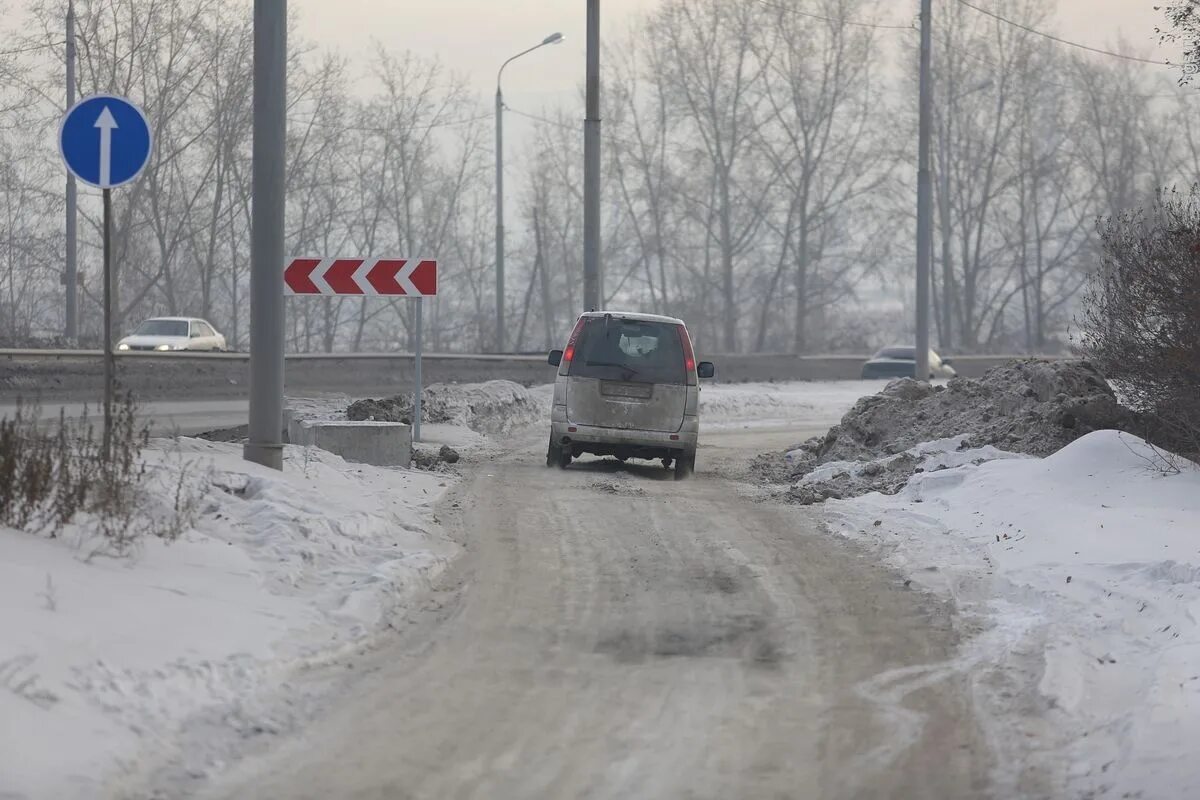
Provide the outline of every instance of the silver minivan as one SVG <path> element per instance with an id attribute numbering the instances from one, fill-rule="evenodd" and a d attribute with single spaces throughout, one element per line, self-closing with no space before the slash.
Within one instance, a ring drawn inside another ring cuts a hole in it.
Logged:
<path id="1" fill-rule="evenodd" d="M 714 364 L 696 361 L 690 337 L 682 320 L 658 315 L 603 311 L 581 314 L 563 350 L 553 350 L 548 363 L 557 367 L 546 465 L 565 467 L 579 454 L 612 455 L 618 458 L 661 459 L 667 469 L 674 465 L 676 479 L 686 478 L 694 471 L 698 434 L 699 379 L 715 377 Z"/>

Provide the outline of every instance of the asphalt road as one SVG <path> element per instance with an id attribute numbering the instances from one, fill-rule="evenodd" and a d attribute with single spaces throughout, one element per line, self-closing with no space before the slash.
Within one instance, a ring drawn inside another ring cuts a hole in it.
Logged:
<path id="1" fill-rule="evenodd" d="M 354 678 L 321 716 L 299 734 L 283 737 L 231 768 L 220 781 L 168 796 L 306 798 L 893 798 L 970 798 L 991 796 L 989 776 L 998 763 L 972 701 L 968 678 L 953 667 L 958 638 L 953 612 L 944 603 L 914 590 L 853 547 L 819 531 L 811 512 L 754 497 L 736 479 L 739 466 L 766 444 L 784 445 L 804 436 L 793 427 L 788 431 L 728 431 L 706 434 L 695 480 L 678 484 L 660 467 L 585 460 L 563 471 L 543 467 L 540 440 L 531 439 L 473 468 L 440 508 L 442 522 L 467 548 L 435 592 L 400 623 L 394 640 L 354 663 Z"/>
<path id="2" fill-rule="evenodd" d="M 248 417 L 248 400 L 198 400 L 194 401 L 173 401 L 149 403 L 140 407 L 139 416 L 149 427 L 152 436 L 191 435 L 211 430 L 246 424 Z M 70 418 L 78 419 L 86 408 L 90 418 L 96 421 L 97 425 L 101 422 L 102 410 L 98 404 L 77 402 L 51 402 L 40 406 L 41 417 L 46 420 L 56 420 L 62 410 Z M 13 402 L 0 403 L 0 418 L 13 415 L 17 407 Z"/>

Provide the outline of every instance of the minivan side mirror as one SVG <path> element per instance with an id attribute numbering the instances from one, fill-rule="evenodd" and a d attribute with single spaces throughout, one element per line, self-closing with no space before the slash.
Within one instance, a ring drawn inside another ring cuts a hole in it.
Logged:
<path id="1" fill-rule="evenodd" d="M 697 373 L 699 378 L 704 379 L 711 379 L 716 375 L 715 365 L 711 362 L 704 361 L 697 364 Z"/>
<path id="2" fill-rule="evenodd" d="M 563 356 L 563 350 L 551 350 L 548 356 L 548 364 L 555 367 L 560 366 Z"/>

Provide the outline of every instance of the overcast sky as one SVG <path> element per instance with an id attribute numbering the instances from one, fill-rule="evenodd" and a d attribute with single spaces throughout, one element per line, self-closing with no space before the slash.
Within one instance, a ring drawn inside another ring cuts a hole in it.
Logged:
<path id="1" fill-rule="evenodd" d="M 369 47 L 372 39 L 440 58 L 448 68 L 468 79 L 483 103 L 489 101 L 494 88 L 496 70 L 505 59 L 558 30 L 566 35 L 565 43 L 530 54 L 505 70 L 504 93 L 509 107 L 536 113 L 548 107 L 577 103 L 584 68 L 585 0 L 290 0 L 304 38 L 350 55 Z M 1167 52 L 1160 47 L 1154 29 L 1163 16 L 1152 7 L 1164 0 L 1059 0 L 1058 35 L 1096 46 L 1112 47 L 1123 41 L 1140 54 L 1158 58 Z M 602 26 L 606 35 L 617 33 L 656 4 L 657 0 L 601 0 Z M 895 9 L 889 23 L 914 20 L 919 0 L 888 0 Z M 532 123 L 508 114 L 509 137 L 518 151 Z M 813 8 L 807 0 L 776 0 Z"/>
<path id="2" fill-rule="evenodd" d="M 513 106 L 520 100 L 542 106 L 557 98 L 568 102 L 581 80 L 584 64 L 585 0 L 291 0 L 290 6 L 298 16 L 303 36 L 323 45 L 333 45 L 349 55 L 369 44 L 372 36 L 394 46 L 438 56 L 450 68 L 469 77 L 481 93 L 491 93 L 497 68 L 506 58 L 557 30 L 568 37 L 564 44 L 529 55 L 506 70 L 505 92 Z M 1111 46 L 1122 38 L 1136 49 L 1153 55 L 1158 46 L 1154 29 L 1163 16 L 1152 7 L 1164 0 L 1059 0 L 1059 35 L 1099 46 Z M 653 7 L 657 0 L 601 0 L 602 25 L 606 32 L 617 32 L 643 12 Z M 918 0 L 891 0 L 896 9 L 892 22 L 912 20 L 916 13 Z M 815 6 L 802 0 L 781 0 L 802 8 Z"/>

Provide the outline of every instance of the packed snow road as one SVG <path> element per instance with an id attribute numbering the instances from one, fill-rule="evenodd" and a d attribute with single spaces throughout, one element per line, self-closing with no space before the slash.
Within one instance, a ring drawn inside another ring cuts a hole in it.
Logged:
<path id="1" fill-rule="evenodd" d="M 675 483 L 663 468 L 586 459 L 561 472 L 541 466 L 543 444 L 532 440 L 472 469 L 441 506 L 442 523 L 467 549 L 425 603 L 407 614 L 396 639 L 353 664 L 355 677 L 302 734 L 253 750 L 221 779 L 197 792 L 202 797 L 343 798 L 866 798 L 987 796 L 995 763 L 985 725 L 975 717 L 970 681 L 955 665 L 960 624 L 947 603 L 906 587 L 905 582 L 846 543 L 818 532 L 811 511 L 753 499 L 725 473 L 763 449 L 769 429 L 705 433 L 695 480 Z M 795 426 L 774 434 L 780 447 L 799 439 Z M 1022 796 L 1040 795 L 1037 785 L 1025 783 Z"/>

